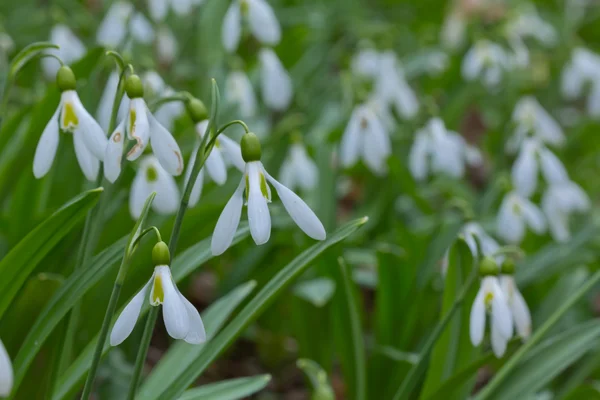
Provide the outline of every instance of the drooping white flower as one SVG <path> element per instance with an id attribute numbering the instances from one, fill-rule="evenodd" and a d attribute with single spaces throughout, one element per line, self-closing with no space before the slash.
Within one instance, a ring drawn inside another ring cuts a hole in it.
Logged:
<path id="1" fill-rule="evenodd" d="M 214 146 L 198 176 L 190 194 L 189 205 L 192 207 L 196 205 L 201 195 L 204 179 L 204 170 L 206 169 L 209 177 L 218 185 L 223 185 L 227 179 L 227 164 L 233 165 L 243 173 L 245 169 L 245 164 L 242 158 L 241 152 L 239 144 L 228 137 L 224 134 L 220 134 Z M 199 138 L 190 158 L 186 173 L 185 182 L 189 180 L 200 144 L 208 125 L 208 119 L 197 123 L 195 127 Z"/>
<path id="2" fill-rule="evenodd" d="M 541 169 L 542 175 L 548 184 L 558 184 L 569 181 L 568 173 L 560 160 L 550 150 L 545 147 L 536 139 L 525 139 L 517 158 L 514 163 L 511 172 L 512 181 L 516 191 L 521 195 L 525 197 L 531 197 L 534 193 L 537 187 L 538 181 L 538 170 Z"/>
<path id="3" fill-rule="evenodd" d="M 439 118 L 432 118 L 424 128 L 420 129 L 417 133 L 409 154 L 409 168 L 414 178 L 418 180 L 425 180 L 431 173 L 448 175 L 455 178 L 459 178 L 464 175 L 465 167 L 467 161 L 466 144 L 461 135 L 455 132 L 447 130 L 443 121 Z M 469 157 L 474 163 L 478 161 L 478 157 L 474 154 L 470 154 Z"/>
<path id="4" fill-rule="evenodd" d="M 465 224 L 461 229 L 460 234 L 469 248 L 473 257 L 477 259 L 482 256 L 488 256 L 493 257 L 497 263 L 501 263 L 505 257 L 496 254 L 500 247 L 496 240 L 487 233 L 479 223 L 472 221 Z M 441 271 L 444 276 L 446 274 L 449 262 L 449 250 L 447 250 L 444 255 L 442 261 L 442 266 Z"/>
<path id="5" fill-rule="evenodd" d="M 463 78 L 468 81 L 472 81 L 480 79 L 485 86 L 491 89 L 497 87 L 510 64 L 510 58 L 506 51 L 498 44 L 483 39 L 476 42 L 468 51 L 464 57 L 461 69 Z"/>
<path id="6" fill-rule="evenodd" d="M 158 59 L 161 64 L 169 65 L 173 63 L 178 53 L 178 45 L 177 40 L 175 36 L 171 30 L 167 26 L 163 26 L 158 29 L 156 47 Z"/>
<path id="7" fill-rule="evenodd" d="M 233 0 L 226 13 L 222 28 L 222 39 L 223 45 L 228 52 L 234 52 L 238 47 L 242 31 L 242 18 L 246 18 L 251 32 L 256 39 L 263 44 L 273 46 L 278 44 L 281 38 L 281 29 L 274 11 L 266 0 Z"/>
<path id="8" fill-rule="evenodd" d="M 372 48 L 366 48 L 361 50 L 353 56 L 351 63 L 351 68 L 352 72 L 358 75 L 366 76 L 371 78 L 375 78 L 379 74 L 380 70 L 380 64 L 381 58 L 379 52 Z"/>
<path id="9" fill-rule="evenodd" d="M 586 83 L 591 83 L 591 89 L 587 99 L 587 111 L 593 117 L 600 117 L 600 56 L 584 48 L 577 48 L 573 50 L 571 61 L 563 68 L 561 83 L 561 90 L 564 97 L 568 99 L 574 99 L 582 96 Z"/>
<path id="10" fill-rule="evenodd" d="M 123 42 L 127 34 L 127 23 L 133 11 L 133 6 L 130 2 L 118 1 L 111 5 L 99 27 L 96 34 L 96 41 L 101 45 L 111 48 L 115 48 Z"/>
<path id="11" fill-rule="evenodd" d="M 238 106 L 241 117 L 246 118 L 255 116 L 257 108 L 257 100 L 251 83 L 246 74 L 242 71 L 238 70 L 230 73 L 227 77 L 225 85 L 225 93 L 229 102 Z"/>
<path id="12" fill-rule="evenodd" d="M 262 97 L 266 106 L 275 111 L 282 111 L 288 108 L 292 100 L 293 94 L 293 86 L 291 78 L 281 62 L 273 50 L 264 48 L 259 51 L 261 86 Z"/>
<path id="13" fill-rule="evenodd" d="M 298 189 L 302 189 L 307 191 L 315 188 L 318 182 L 318 170 L 315 162 L 311 159 L 302 143 L 298 142 L 292 144 L 289 150 L 288 155 L 281 166 L 279 179 L 283 185 L 293 190 Z"/>
<path id="14" fill-rule="evenodd" d="M 522 339 L 527 339 L 531 333 L 531 317 L 529 309 L 522 295 L 518 289 L 513 275 L 502 274 L 500 277 L 500 285 L 508 303 L 517 333 Z"/>
<path id="15" fill-rule="evenodd" d="M 45 53 L 50 54 L 54 54 L 60 58 L 65 64 L 69 65 L 83 57 L 86 51 L 84 44 L 80 40 L 71 30 L 68 26 L 60 24 L 53 26 L 50 35 L 50 42 L 59 46 L 59 49 L 46 49 Z M 44 72 L 47 78 L 50 79 L 54 78 L 59 68 L 57 61 L 48 57 L 42 58 L 42 64 Z"/>
<path id="16" fill-rule="evenodd" d="M 271 202 L 271 192 L 268 182 L 273 185 L 289 215 L 300 228 L 310 237 L 317 240 L 324 240 L 326 236 L 325 229 L 317 216 L 299 196 L 268 174 L 260 160 L 260 144 L 255 134 L 247 133 L 242 140 L 242 154 L 246 163 L 243 177 L 238 187 L 220 215 L 212 237 L 211 248 L 214 255 L 222 254 L 230 246 L 239 223 L 245 194 L 248 210 L 248 218 L 251 234 L 256 244 L 260 245 L 265 243 L 269 240 L 271 229 L 271 220 L 267 203 Z"/>
<path id="17" fill-rule="evenodd" d="M 179 189 L 174 179 L 162 166 L 155 156 L 145 156 L 141 160 L 135 177 L 132 183 L 129 200 L 129 208 L 131 216 L 135 219 L 139 218 L 146 200 L 152 192 L 156 192 L 156 196 L 152 204 L 153 210 L 160 214 L 168 215 L 177 211 L 180 199 Z"/>
<path id="18" fill-rule="evenodd" d="M 452 11 L 446 16 L 440 34 L 441 42 L 445 48 L 452 50 L 456 50 L 464 44 L 466 36 L 467 23 L 462 13 L 457 11 Z"/>
<path id="19" fill-rule="evenodd" d="M 554 46 L 559 38 L 556 30 L 552 25 L 541 18 L 536 9 L 532 4 L 528 4 L 516 10 L 513 18 L 509 21 L 506 27 L 507 33 L 511 36 L 516 36 L 522 39 L 533 38 L 543 45 L 549 47 Z"/>
<path id="20" fill-rule="evenodd" d="M 518 244 L 522 241 L 525 235 L 526 227 L 528 227 L 537 234 L 543 234 L 546 230 L 546 221 L 544 215 L 540 209 L 529 200 L 514 191 L 509 193 L 504 197 L 497 216 L 497 234 L 505 241 L 509 243 Z"/>
<path id="21" fill-rule="evenodd" d="M 547 218 L 550 231 L 554 239 L 559 242 L 567 241 L 570 237 L 569 218 L 572 213 L 587 211 L 590 207 L 591 203 L 589 198 L 582 188 L 573 181 L 568 180 L 566 181 L 550 185 L 544 194 L 542 198 L 541 206 Z"/>
<path id="22" fill-rule="evenodd" d="M 490 313 L 491 319 L 490 325 L 491 335 L 491 342 L 494 353 L 497 357 L 501 357 L 505 352 L 507 343 L 513 335 L 513 324 L 511 312 L 506 297 L 501 288 L 497 276 L 486 276 L 482 279 L 480 288 L 476 296 L 471 309 L 470 318 L 470 338 L 473 345 L 478 346 L 482 343 L 485 331 L 486 319 L 486 314 Z"/>
<path id="23" fill-rule="evenodd" d="M 381 54 L 379 58 L 379 73 L 376 79 L 375 88 L 375 94 L 377 98 L 394 108 L 399 115 L 405 118 L 413 118 L 417 113 L 419 109 L 419 103 L 415 94 L 411 87 L 407 83 L 394 53 L 390 51 L 388 51 Z"/>
<path id="24" fill-rule="evenodd" d="M 35 177 L 39 179 L 48 172 L 55 158 L 59 142 L 60 131 L 72 133 L 76 156 L 81 169 L 88 180 L 94 181 L 98 174 L 100 161 L 103 161 L 107 141 L 103 130 L 83 106 L 75 90 L 71 89 L 62 91 L 60 103 L 44 130 L 37 145 L 33 163 L 33 172 Z"/>
<path id="25" fill-rule="evenodd" d="M 356 106 L 348 123 L 342 137 L 340 149 L 340 156 L 341 164 L 345 167 L 351 167 L 361 158 L 367 167 L 377 175 L 384 175 L 387 171 L 387 159 L 391 152 L 391 143 L 388 132 L 380 119 L 373 110 L 371 104 L 363 104 Z"/>
<path id="26" fill-rule="evenodd" d="M 0 396 L 4 397 L 8 397 L 11 393 L 14 379 L 12 363 L 8 354 L 1 340 L 0 341 Z"/>
<path id="27" fill-rule="evenodd" d="M 541 142 L 549 145 L 562 146 L 565 141 L 565 137 L 562 128 L 556 121 L 537 101 L 533 96 L 524 96 L 516 104 L 512 114 L 512 120 L 515 125 L 515 129 L 511 138 L 507 141 L 506 150 L 510 152 L 515 152 L 521 145 L 525 138 L 532 136 Z"/>
<path id="28" fill-rule="evenodd" d="M 116 346 L 123 342 L 132 332 L 139 317 L 144 302 L 148 301 L 151 306 L 157 306 L 162 305 L 163 320 L 168 334 L 175 339 L 182 339 L 189 344 L 198 344 L 206 341 L 206 335 L 202 320 L 197 310 L 181 293 L 174 282 L 168 265 L 157 265 L 150 280 L 133 298 L 127 305 L 117 319 L 110 334 L 110 345 Z"/>
<path id="29" fill-rule="evenodd" d="M 153 20 L 158 21 L 163 21 L 166 17 L 168 13 L 169 9 L 172 9 L 176 15 L 181 16 L 185 16 L 190 14 L 193 5 L 192 0 L 148 0 L 148 8 L 151 16 Z"/>

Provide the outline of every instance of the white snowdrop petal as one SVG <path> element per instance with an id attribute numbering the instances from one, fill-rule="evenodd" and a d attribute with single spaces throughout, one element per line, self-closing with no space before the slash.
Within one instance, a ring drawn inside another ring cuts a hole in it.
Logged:
<path id="1" fill-rule="evenodd" d="M 473 303 L 470 314 L 470 337 L 471 343 L 475 346 L 479 346 L 483 340 L 484 333 L 485 329 L 486 315 L 484 300 L 484 291 L 480 288 Z"/>
<path id="2" fill-rule="evenodd" d="M 560 183 L 569 181 L 568 173 L 562 163 L 550 150 L 546 149 L 541 149 L 539 153 L 542 174 L 543 174 L 546 181 L 551 184 L 556 183 Z"/>
<path id="3" fill-rule="evenodd" d="M 164 169 L 170 174 L 174 176 L 179 176 L 182 172 L 184 167 L 183 162 L 183 157 L 180 148 L 170 132 L 160 124 L 152 114 L 148 112 L 147 117 L 149 123 L 150 137 L 153 152 L 156 157 Z"/>
<path id="4" fill-rule="evenodd" d="M 33 162 L 33 172 L 35 177 L 39 179 L 45 175 L 50 169 L 55 157 L 59 141 L 59 122 L 58 122 L 60 106 L 55 112 L 44 129 L 37 146 L 36 149 Z"/>
<path id="5" fill-rule="evenodd" d="M 160 283 L 162 287 L 164 295 L 164 299 L 162 304 L 163 310 L 163 318 L 167 332 L 172 337 L 176 339 L 184 339 L 189 332 L 190 324 L 187 308 L 181 299 L 181 297 L 172 280 L 170 270 L 168 266 L 160 266 L 155 268 L 157 269 L 155 280 L 160 276 Z"/>
<path id="6" fill-rule="evenodd" d="M 476 45 L 469 50 L 464 57 L 461 67 L 461 72 L 464 79 L 468 81 L 471 81 L 477 78 L 480 74 L 483 67 L 483 63 L 481 58 L 477 52 Z"/>
<path id="7" fill-rule="evenodd" d="M 501 358 L 504 354 L 506 350 L 508 339 L 503 336 L 498 326 L 492 324 L 491 329 L 491 342 L 492 348 L 494 353 L 497 358 Z"/>
<path id="8" fill-rule="evenodd" d="M 120 1 L 113 4 L 109 9 L 106 15 L 102 21 L 96 33 L 96 41 L 101 45 L 111 48 L 115 48 L 122 42 L 126 35 L 126 27 L 125 22 L 133 10 L 132 4 Z"/>
<path id="9" fill-rule="evenodd" d="M 96 114 L 97 120 L 103 130 L 104 131 L 108 131 L 109 127 L 113 104 L 119 80 L 119 74 L 114 70 L 109 76 L 103 91 Z"/>
<path id="10" fill-rule="evenodd" d="M 546 221 L 544 216 L 540 209 L 530 201 L 523 199 L 522 208 L 523 218 L 527 224 L 535 233 L 540 234 L 544 233 L 546 230 Z"/>
<path id="11" fill-rule="evenodd" d="M 245 178 L 242 179 L 236 190 L 224 208 L 217 222 L 211 241 L 211 250 L 213 255 L 217 256 L 225 252 L 230 246 L 240 221 L 243 203 L 243 196 L 245 185 Z"/>
<path id="12" fill-rule="evenodd" d="M 340 158 L 341 164 L 345 167 L 351 167 L 358 161 L 361 150 L 361 135 L 362 131 L 361 127 L 363 116 L 362 106 L 355 108 L 343 134 L 340 147 Z"/>
<path id="13" fill-rule="evenodd" d="M 0 342 L 0 396 L 4 397 L 8 397 L 10 395 L 13 385 L 14 378 L 12 364 L 9 356 L 1 340 Z"/>
<path id="14" fill-rule="evenodd" d="M 97 160 L 104 161 L 104 155 L 107 144 L 106 134 L 95 120 L 83 106 L 77 95 L 74 103 L 75 111 L 79 119 L 79 124 L 74 133 L 75 135 L 80 134 L 83 139 L 85 144 Z"/>
<path id="15" fill-rule="evenodd" d="M 223 134 L 219 135 L 219 142 L 222 149 L 228 161 L 236 167 L 239 171 L 244 172 L 245 168 L 245 163 L 242 157 L 241 152 L 241 148 L 239 144 Z"/>
<path id="16" fill-rule="evenodd" d="M 506 299 L 498 283 L 498 279 L 494 277 L 492 285 L 492 291 L 493 295 L 491 305 L 491 312 L 492 326 L 496 326 L 503 338 L 510 339 L 513 334 L 513 324 L 512 315 Z"/>
<path id="17" fill-rule="evenodd" d="M 273 45 L 278 44 L 281 38 L 281 28 L 273 10 L 266 0 L 248 0 L 248 21 L 252 32 L 257 39 L 264 44 Z"/>
<path id="18" fill-rule="evenodd" d="M 137 173 L 132 183 L 130 191 L 129 200 L 129 210 L 131 215 L 133 219 L 138 219 L 141 214 L 145 202 L 147 198 L 152 192 L 151 188 L 148 183 L 145 176 L 146 172 L 141 167 L 137 172 Z"/>
<path id="19" fill-rule="evenodd" d="M 535 149 L 531 146 L 525 143 L 513 165 L 511 172 L 512 181 L 515 188 L 518 193 L 525 197 L 530 197 L 535 191 L 537 186 L 538 172 Z"/>
<path id="20" fill-rule="evenodd" d="M 141 43 L 146 44 L 151 44 L 154 40 L 154 29 L 152 25 L 148 19 L 141 13 L 137 12 L 131 18 L 129 24 L 131 35 L 135 40 Z"/>
<path id="21" fill-rule="evenodd" d="M 413 177 L 417 180 L 423 181 L 428 176 L 428 170 L 427 166 L 429 150 L 429 141 L 426 133 L 421 131 L 417 133 L 409 154 L 409 168 Z"/>
<path id="22" fill-rule="evenodd" d="M 226 166 L 219 148 L 214 145 L 213 149 L 206 160 L 205 165 L 208 173 L 211 179 L 218 185 L 222 185 L 226 182 L 227 178 L 227 173 Z"/>
<path id="23" fill-rule="evenodd" d="M 593 83 L 591 91 L 588 97 L 586 106 L 588 114 L 592 117 L 596 118 L 600 117 L 600 83 Z"/>
<path id="24" fill-rule="evenodd" d="M 179 207 L 180 195 L 178 187 L 173 177 L 157 162 L 153 165 L 157 173 L 157 178 L 155 182 L 150 185 L 151 189 L 157 193 L 152 205 L 154 210 L 161 214 L 169 215 L 175 213 Z"/>
<path id="25" fill-rule="evenodd" d="M 150 128 L 148 118 L 148 112 L 146 104 L 142 98 L 136 98 L 131 100 L 126 124 L 128 138 L 136 141 L 135 145 L 131 148 L 127 154 L 127 160 L 134 161 L 142 155 L 150 139 Z"/>
<path id="26" fill-rule="evenodd" d="M 167 0 L 148 0 L 148 9 L 151 17 L 156 21 L 162 21 L 167 15 L 168 11 L 168 7 L 169 1 Z"/>
<path id="27" fill-rule="evenodd" d="M 113 184 L 119 176 L 121 171 L 121 164 L 123 149 L 125 134 L 125 121 L 122 121 L 111 135 L 107 144 L 104 157 L 104 176 Z"/>
<path id="28" fill-rule="evenodd" d="M 179 48 L 177 40 L 175 36 L 171 30 L 166 27 L 160 27 L 157 33 L 156 48 L 159 61 L 164 64 L 170 64 L 174 61 L 177 56 Z"/>
<path id="29" fill-rule="evenodd" d="M 271 221 L 267 201 L 262 192 L 261 185 L 263 170 L 260 162 L 254 162 L 247 163 L 246 174 L 249 186 L 247 203 L 248 211 L 248 219 L 252 237 L 257 245 L 261 245 L 265 243 L 269 240 L 271 231 Z"/>
<path id="30" fill-rule="evenodd" d="M 292 99 L 293 91 L 293 87 L 291 79 L 281 62 L 273 50 L 262 48 L 259 53 L 259 57 L 261 65 L 261 86 L 263 99 L 268 108 L 278 111 L 283 111 L 288 107 Z"/>
<path id="31" fill-rule="evenodd" d="M 202 343 L 206 341 L 206 334 L 202 319 L 197 309 L 180 293 L 179 294 L 180 298 L 186 309 L 188 315 L 189 325 L 189 329 L 187 334 L 184 339 L 185 342 L 192 344 L 198 344 Z"/>
<path id="32" fill-rule="evenodd" d="M 229 52 L 233 52 L 237 49 L 241 35 L 241 12 L 239 2 L 234 0 L 228 9 L 225 16 L 222 27 L 222 40 L 224 48 Z"/>
<path id="33" fill-rule="evenodd" d="M 515 212 L 515 202 L 511 199 L 512 195 L 508 194 L 503 201 L 501 205 L 498 213 L 496 226 L 498 234 L 505 242 L 517 244 L 521 242 L 525 234 L 525 225 L 520 215 Z"/>
<path id="34" fill-rule="evenodd" d="M 522 295 L 515 286 L 513 293 L 511 308 L 516 328 L 519 335 L 522 339 L 527 339 L 531 333 L 531 317 L 529 309 Z"/>
<path id="35" fill-rule="evenodd" d="M 100 162 L 91 152 L 86 145 L 81 133 L 74 133 L 73 136 L 74 147 L 77 160 L 84 174 L 89 181 L 95 181 L 99 172 Z"/>
<path id="36" fill-rule="evenodd" d="M 256 114 L 257 104 L 256 97 L 251 82 L 245 73 L 241 71 L 233 71 L 228 76 L 225 84 L 226 88 L 225 92 L 230 102 L 239 106 L 239 110 L 242 117 L 247 118 L 254 116 Z"/>
<path id="37" fill-rule="evenodd" d="M 204 179 L 204 169 L 201 169 L 198 175 L 194 184 L 194 186 L 190 195 L 189 204 L 193 208 L 198 202 L 200 198 L 202 192 Z"/>
<path id="38" fill-rule="evenodd" d="M 296 170 L 297 167 L 291 160 L 287 159 L 282 164 L 279 175 L 279 181 L 285 186 L 289 188 L 296 188 L 299 184 L 296 178 L 297 177 Z"/>
<path id="39" fill-rule="evenodd" d="M 192 8 L 192 1 L 190 0 L 171 0 L 171 4 L 174 12 L 178 15 L 181 16 L 185 16 L 189 14 L 191 12 Z"/>
<path id="40" fill-rule="evenodd" d="M 152 278 L 132 299 L 123 310 L 117 319 L 111 331 L 110 338 L 110 346 L 116 346 L 120 344 L 130 335 L 134 328 L 139 317 L 143 303 L 147 298 L 148 289 L 152 280 Z"/>
<path id="41" fill-rule="evenodd" d="M 302 231 L 315 240 L 324 240 L 326 237 L 326 232 L 324 226 L 316 215 L 304 201 L 297 195 L 289 189 L 277 181 L 271 176 L 267 174 L 267 179 L 273 184 L 286 210 L 290 216 Z"/>
<path id="42" fill-rule="evenodd" d="M 413 118 L 417 113 L 419 109 L 419 103 L 417 99 L 416 95 L 412 88 L 405 82 L 402 82 L 397 88 L 394 93 L 395 94 L 392 98 L 394 104 L 399 115 L 403 116 L 405 118 Z"/>

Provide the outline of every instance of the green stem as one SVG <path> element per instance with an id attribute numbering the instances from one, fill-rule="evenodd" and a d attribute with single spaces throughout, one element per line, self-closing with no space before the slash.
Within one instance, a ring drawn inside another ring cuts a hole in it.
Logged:
<path id="1" fill-rule="evenodd" d="M 250 131 L 247 125 L 241 120 L 234 120 L 225 124 L 217 130 L 217 135 L 219 135 L 220 134 L 230 126 L 234 125 L 235 124 L 241 125 L 244 129 L 247 134 Z"/>
<path id="2" fill-rule="evenodd" d="M 139 380 L 143 368 L 155 325 L 158 315 L 159 307 L 151 307 L 148 315 L 146 319 L 146 323 L 137 356 L 134 370 L 127 398 L 127 400 L 134 400 L 135 395 L 139 384 Z"/>
<path id="3" fill-rule="evenodd" d="M 553 314 L 545 322 L 525 343 L 503 366 L 494 376 L 490 382 L 475 396 L 473 400 L 482 400 L 492 398 L 495 391 L 500 385 L 518 365 L 524 357 L 544 336 L 576 302 L 580 300 L 582 296 L 600 281 L 600 271 L 597 271 L 590 279 Z"/>
<path id="4" fill-rule="evenodd" d="M 409 398 L 409 395 L 418 382 L 425 368 L 430 353 L 438 338 L 443 332 L 457 310 L 464 300 L 467 294 L 476 280 L 478 270 L 474 269 L 469 278 L 459 293 L 451 307 L 429 337 L 420 353 L 418 361 L 411 369 L 394 396 L 392 400 L 397 400 Z"/>

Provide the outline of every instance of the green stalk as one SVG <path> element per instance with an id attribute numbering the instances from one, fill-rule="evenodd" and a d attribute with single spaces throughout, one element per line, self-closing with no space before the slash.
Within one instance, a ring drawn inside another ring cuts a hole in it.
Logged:
<path id="1" fill-rule="evenodd" d="M 137 356 L 133 375 L 129 389 L 127 400 L 134 400 L 139 384 L 139 380 L 143 368 L 155 325 L 158 317 L 159 307 L 150 307 L 149 315 L 146 318 L 146 322 L 143 334 Z"/>

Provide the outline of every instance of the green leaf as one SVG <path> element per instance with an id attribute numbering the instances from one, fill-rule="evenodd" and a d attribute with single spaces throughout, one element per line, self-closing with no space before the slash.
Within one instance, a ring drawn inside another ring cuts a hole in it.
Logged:
<path id="1" fill-rule="evenodd" d="M 199 354 L 206 343 L 198 345 L 193 345 L 182 341 L 178 341 L 173 344 L 155 367 L 139 389 L 138 396 L 143 398 L 161 390 L 175 380 L 179 374 L 183 373 L 187 367 Z M 238 287 L 216 302 L 204 313 L 203 318 L 208 341 L 219 331 L 236 308 L 256 287 L 256 281 L 251 281 Z"/>
<path id="2" fill-rule="evenodd" d="M 33 59 L 45 50 L 50 49 L 59 49 L 58 45 L 48 42 L 37 42 L 29 45 L 22 49 L 13 59 L 10 65 L 9 80 L 13 80 L 18 73 L 29 61 Z"/>
<path id="3" fill-rule="evenodd" d="M 75 391 L 80 383 L 85 377 L 90 365 L 98 337 L 94 337 L 68 369 L 59 379 L 52 399 L 62 399 L 66 398 Z M 174 281 L 179 282 L 190 274 L 202 264 L 212 258 L 212 254 L 210 248 L 210 238 L 207 238 L 190 247 L 174 259 L 171 268 Z M 76 298 L 79 298 L 110 270 L 109 267 L 117 261 L 126 244 L 123 239 L 112 263 L 106 265 L 100 264 L 95 270 L 94 267 L 81 269 L 87 272 L 84 276 L 87 280 L 85 287 L 77 289 L 78 293 Z M 242 224 L 236 233 L 232 243 L 235 244 L 246 238 L 249 234 L 249 229 L 247 224 Z M 147 304 L 142 310 L 140 317 L 150 310 Z M 108 343 L 104 346 L 103 355 L 111 348 Z M 72 304 L 64 310 L 65 314 L 72 306 Z M 114 315 L 120 315 L 123 307 Z M 95 258 L 98 258 L 108 250 L 106 250 Z M 75 277 L 73 275 L 68 281 Z M 91 283 L 90 279 L 95 279 Z"/>
<path id="4" fill-rule="evenodd" d="M 287 265 L 263 287 L 261 291 L 251 300 L 230 324 L 205 347 L 198 358 L 187 368 L 183 374 L 179 375 L 176 381 L 164 389 L 162 393 L 153 393 L 151 397 L 141 397 L 141 399 L 163 399 L 176 398 L 183 393 L 206 368 L 254 321 L 258 318 L 267 307 L 271 303 L 301 274 L 305 271 L 318 256 L 330 247 L 346 238 L 367 222 L 367 217 L 349 222 L 337 230 L 325 240 L 315 244 L 303 252 Z"/>
<path id="5" fill-rule="evenodd" d="M 95 205 L 103 188 L 98 188 L 81 194 L 70 201 L 39 225 L 17 244 L 0 262 L 0 294 L 0 317 L 2 316 L 26 280 L 38 264 L 83 218 L 89 209 Z"/>
<path id="6" fill-rule="evenodd" d="M 335 398 L 334 392 L 328 379 L 327 374 L 319 364 L 312 360 L 308 359 L 299 359 L 297 362 L 297 366 L 308 376 L 313 388 L 313 398 L 323 400 L 334 400 Z"/>
<path id="7" fill-rule="evenodd" d="M 295 295 L 307 301 L 317 307 L 323 307 L 332 297 L 335 291 L 336 286 L 334 280 L 327 278 L 315 278 L 315 279 L 304 281 L 299 283 L 294 287 L 293 291 Z"/>
<path id="8" fill-rule="evenodd" d="M 271 379 L 270 375 L 266 374 L 257 376 L 233 379 L 206 385 L 186 391 L 178 400 L 235 400 L 245 398 L 254 394 L 265 388 Z"/>

